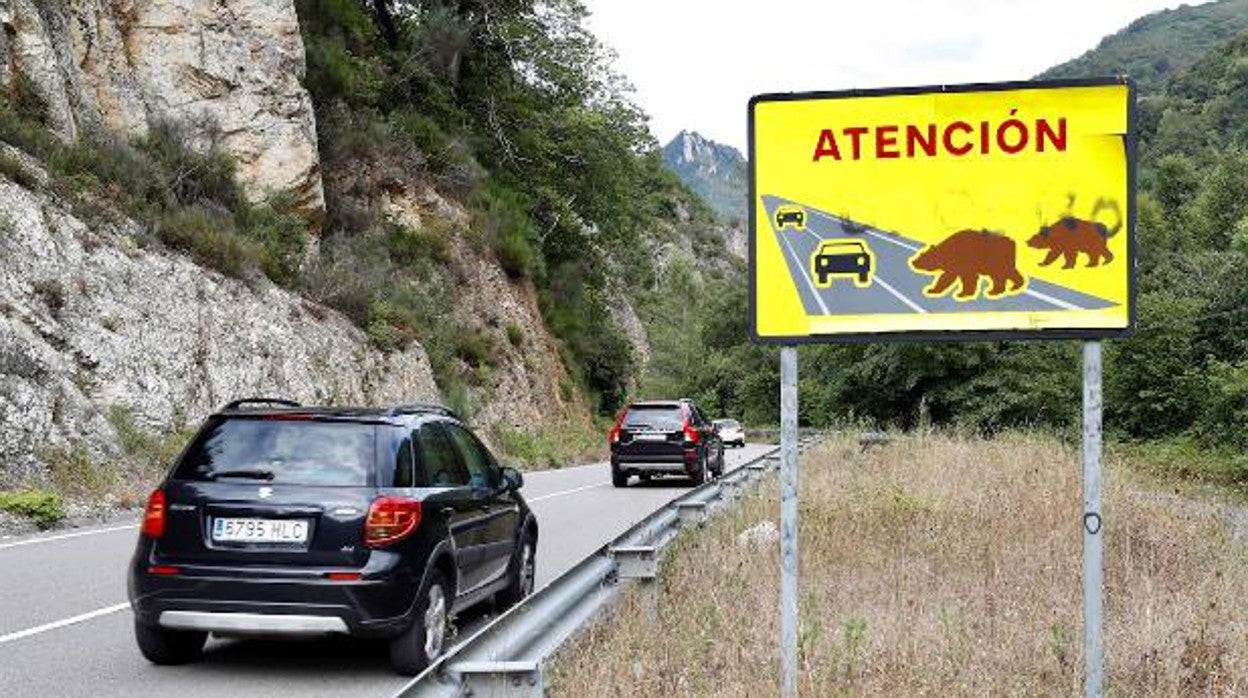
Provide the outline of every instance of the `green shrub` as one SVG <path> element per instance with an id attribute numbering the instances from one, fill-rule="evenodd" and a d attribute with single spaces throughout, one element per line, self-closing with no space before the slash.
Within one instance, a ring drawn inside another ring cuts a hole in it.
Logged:
<path id="1" fill-rule="evenodd" d="M 0 154 L 0 175 L 7 178 L 20 186 L 33 191 L 39 189 L 39 181 L 28 171 L 23 163 L 17 159 L 6 154 Z"/>
<path id="2" fill-rule="evenodd" d="M 485 234 L 496 257 L 509 277 L 518 278 L 532 275 L 537 270 L 539 257 L 534 247 L 536 232 L 529 214 L 529 204 L 525 196 L 491 179 L 480 198 L 475 222 Z"/>
<path id="3" fill-rule="evenodd" d="M 516 348 L 520 348 L 524 342 L 524 330 L 518 323 L 508 323 L 506 327 L 506 333 L 509 343 Z"/>
<path id="4" fill-rule="evenodd" d="M 1204 443 L 1199 439 L 1186 435 L 1147 440 L 1111 444 L 1110 451 L 1124 453 L 1133 465 L 1159 478 L 1208 483 L 1223 486 L 1248 488 L 1248 453 L 1224 445 Z"/>
<path id="5" fill-rule="evenodd" d="M 155 232 L 161 241 L 172 248 L 187 252 L 197 264 L 215 269 L 229 276 L 241 277 L 246 269 L 256 266 L 264 251 L 258 244 L 242 238 L 236 234 L 232 217 L 200 206 L 190 206 L 165 213 L 156 221 Z"/>
<path id="6" fill-rule="evenodd" d="M 114 483 L 114 478 L 96 463 L 92 459 L 90 454 L 82 444 L 74 444 L 68 447 L 56 447 L 47 449 L 38 455 L 46 465 L 51 477 L 52 489 L 64 496 L 75 496 L 91 499 L 97 499 L 105 494 Z"/>
<path id="7" fill-rule="evenodd" d="M 241 234 L 256 244 L 259 265 L 264 274 L 280 285 L 289 287 L 295 284 L 307 251 L 308 239 L 306 222 L 294 211 L 289 201 L 279 199 L 259 206 L 244 208 L 239 216 Z"/>
<path id="8" fill-rule="evenodd" d="M 1248 455 L 1248 362 L 1235 365 L 1217 363 L 1210 367 L 1209 394 L 1205 408 L 1198 422 L 1198 427 L 1207 443 L 1236 449 Z"/>
<path id="9" fill-rule="evenodd" d="M 484 330 L 475 328 L 460 328 L 453 336 L 455 356 L 469 366 L 475 368 L 495 365 L 497 349 L 493 336 Z"/>
<path id="10" fill-rule="evenodd" d="M 6 511 L 32 519 L 36 525 L 42 528 L 47 528 L 64 518 L 65 514 L 61 497 L 57 493 L 35 489 L 29 489 L 10 492 L 0 492 L 0 510 Z"/>
<path id="11" fill-rule="evenodd" d="M 452 240 L 453 232 L 443 225 L 429 224 L 417 228 L 395 225 L 389 225 L 386 238 L 391 258 L 398 265 L 413 265 L 425 260 L 442 264 L 450 263 L 452 255 Z"/>

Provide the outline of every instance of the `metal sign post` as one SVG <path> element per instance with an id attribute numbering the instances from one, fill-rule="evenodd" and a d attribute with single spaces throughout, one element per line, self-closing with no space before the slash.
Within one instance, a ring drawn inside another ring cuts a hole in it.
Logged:
<path id="1" fill-rule="evenodd" d="M 1103 692 L 1102 582 L 1103 520 L 1101 515 L 1102 385 L 1102 348 L 1100 342 L 1090 341 L 1083 344 L 1083 516 L 1083 616 L 1085 668 L 1084 693 L 1087 698 L 1099 698 Z"/>
<path id="2" fill-rule="evenodd" d="M 797 432 L 798 421 L 797 352 L 796 346 L 785 346 L 780 349 L 781 417 L 780 477 L 781 487 L 781 618 L 782 698 L 793 698 L 797 697 L 798 643 L 798 487 Z"/>

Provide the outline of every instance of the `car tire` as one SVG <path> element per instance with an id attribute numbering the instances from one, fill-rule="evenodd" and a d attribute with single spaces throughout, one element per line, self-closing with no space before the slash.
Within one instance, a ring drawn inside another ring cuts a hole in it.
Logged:
<path id="1" fill-rule="evenodd" d="M 708 482 L 710 474 L 708 466 L 708 459 L 704 452 L 699 461 L 699 466 L 692 478 L 694 486 L 698 486 Z"/>
<path id="2" fill-rule="evenodd" d="M 721 447 L 717 461 L 717 465 L 714 471 L 714 477 L 718 478 L 723 475 L 725 467 L 725 456 L 723 448 Z"/>
<path id="3" fill-rule="evenodd" d="M 859 284 L 864 285 L 868 284 L 869 278 L 869 272 L 860 272 L 858 275 L 858 280 Z"/>
<path id="4" fill-rule="evenodd" d="M 449 627 L 449 613 L 452 602 L 449 585 L 439 570 L 432 570 L 419 591 L 412 622 L 408 629 L 390 641 L 390 658 L 393 669 L 401 675 L 414 676 L 422 672 L 445 651 Z"/>
<path id="5" fill-rule="evenodd" d="M 612 467 L 612 485 L 617 488 L 622 488 L 627 486 L 629 475 L 621 471 L 618 468 Z"/>
<path id="6" fill-rule="evenodd" d="M 136 620 L 134 626 L 136 640 L 141 653 L 150 662 L 157 665 L 179 665 L 193 662 L 201 656 L 207 637 L 207 632 L 173 630 L 142 623 Z"/>
<path id="7" fill-rule="evenodd" d="M 536 544 L 531 533 L 526 530 L 520 537 L 517 547 L 513 552 L 509 573 L 509 584 L 497 597 L 497 606 L 500 611 L 508 609 L 514 606 L 525 598 L 532 594 L 535 582 L 536 558 Z"/>

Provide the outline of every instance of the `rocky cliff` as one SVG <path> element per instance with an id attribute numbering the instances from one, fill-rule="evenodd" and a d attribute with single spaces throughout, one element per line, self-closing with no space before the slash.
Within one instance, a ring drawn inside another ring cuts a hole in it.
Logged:
<path id="1" fill-rule="evenodd" d="M 86 130 L 104 128 L 137 136 L 159 121 L 174 121 L 189 127 L 196 140 L 216 139 L 238 162 L 239 174 L 253 200 L 261 200 L 276 192 L 290 192 L 313 217 L 324 208 L 312 101 L 301 83 L 305 70 L 304 50 L 292 0 L 239 0 L 226 3 L 213 0 L 0 0 L 0 87 L 22 80 L 43 104 L 49 125 L 67 141 L 78 137 Z"/>
<path id="2" fill-rule="evenodd" d="M 715 211 L 727 220 L 745 219 L 748 194 L 747 164 L 741 153 L 734 148 L 708 139 L 697 132 L 682 131 L 663 148 L 664 163 L 680 176 L 682 181 L 709 203 Z"/>
<path id="3" fill-rule="evenodd" d="M 245 283 L 202 268 L 180 255 L 139 246 L 139 229 L 132 223 L 89 227 L 53 194 L 38 193 L 0 176 L 0 425 L 0 488 L 41 478 L 40 454 L 50 448 L 78 446 L 93 456 L 115 455 L 121 436 L 107 414 L 122 407 L 138 427 L 155 432 L 195 422 L 230 398 L 254 395 L 280 395 L 311 403 L 378 404 L 439 399 L 424 351 L 416 344 L 401 352 L 383 353 L 373 348 L 365 334 L 337 313 L 278 288 L 263 278 Z M 2 145 L 2 156 L 21 163 L 24 180 L 46 179 L 35 161 Z"/>

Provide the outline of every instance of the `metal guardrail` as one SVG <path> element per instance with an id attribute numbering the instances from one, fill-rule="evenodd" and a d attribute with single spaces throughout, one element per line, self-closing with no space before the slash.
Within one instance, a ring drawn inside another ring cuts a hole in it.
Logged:
<path id="1" fill-rule="evenodd" d="M 549 656 L 621 592 L 621 580 L 643 580 L 655 578 L 663 547 L 676 536 L 681 526 L 698 524 L 715 508 L 729 504 L 766 473 L 778 469 L 778 447 L 662 506 L 610 543 L 606 545 L 460 643 L 394 695 L 398 698 L 429 697 L 515 698 L 545 695 L 544 663 Z M 799 439 L 799 451 L 818 440 L 817 435 Z"/>

